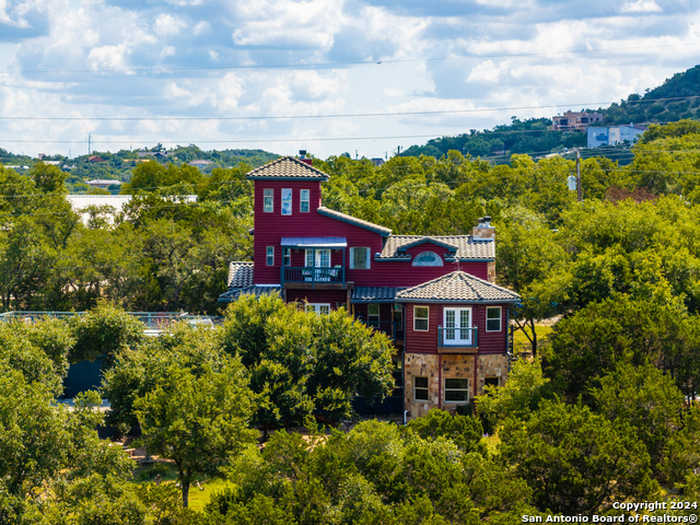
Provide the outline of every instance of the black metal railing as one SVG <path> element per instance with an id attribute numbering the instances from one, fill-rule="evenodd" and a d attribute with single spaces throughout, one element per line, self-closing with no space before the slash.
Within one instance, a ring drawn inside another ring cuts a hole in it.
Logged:
<path id="1" fill-rule="evenodd" d="M 326 267 L 316 267 L 306 266 L 304 267 L 282 267 L 282 276 L 283 282 L 298 282 L 321 283 L 345 283 L 345 270 L 344 266 Z"/>
<path id="2" fill-rule="evenodd" d="M 438 327 L 438 347 L 478 347 L 478 336 L 477 327 L 458 327 L 452 328 Z"/>

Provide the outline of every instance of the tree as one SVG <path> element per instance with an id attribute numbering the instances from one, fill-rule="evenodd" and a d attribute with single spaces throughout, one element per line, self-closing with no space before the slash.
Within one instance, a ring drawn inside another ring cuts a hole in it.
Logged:
<path id="1" fill-rule="evenodd" d="M 187 369 L 176 366 L 169 367 L 164 376 L 158 379 L 155 389 L 136 399 L 134 404 L 142 433 L 142 442 L 149 452 L 159 454 L 174 461 L 178 471 L 183 506 L 187 508 L 190 485 L 195 475 L 215 472 L 245 445 L 255 439 L 257 433 L 246 426 L 254 410 L 253 397 L 247 385 L 248 380 L 245 370 L 238 360 L 228 357 L 218 369 L 206 365 L 200 374 L 196 375 Z"/>
<path id="2" fill-rule="evenodd" d="M 481 451 L 480 441 L 483 434 L 483 429 L 479 420 L 471 416 L 466 416 L 457 414 L 453 415 L 446 411 L 432 408 L 425 416 L 411 420 L 405 428 L 414 432 L 424 439 L 434 439 L 438 437 L 444 437 L 454 442 L 463 452 Z"/>
<path id="3" fill-rule="evenodd" d="M 302 425 L 312 415 L 324 423 L 335 423 L 352 412 L 351 402 L 355 394 L 381 398 L 390 392 L 393 384 L 391 358 L 393 350 L 389 338 L 355 320 L 342 309 L 321 316 L 299 310 L 296 305 L 285 304 L 279 297 L 256 297 L 248 295 L 240 298 L 226 309 L 221 342 L 225 351 L 240 356 L 243 363 L 251 372 L 251 388 L 262 397 L 254 421 L 265 429 Z"/>
<path id="4" fill-rule="evenodd" d="M 110 366 L 116 354 L 121 350 L 127 348 L 133 348 L 143 341 L 145 326 L 134 317 L 123 310 L 107 302 L 99 302 L 95 308 L 82 316 L 72 318 L 71 323 L 76 338 L 76 342 L 71 357 L 71 362 L 78 362 L 84 360 L 93 360 L 103 355 Z"/>
<path id="5" fill-rule="evenodd" d="M 566 254 L 557 241 L 556 235 L 540 217 L 523 208 L 515 208 L 504 214 L 502 220 L 497 223 L 498 241 L 498 248 L 496 252 L 496 263 L 500 282 L 512 288 L 522 296 L 522 303 L 515 313 L 514 320 L 519 328 L 530 341 L 533 355 L 537 354 L 538 344 L 535 321 L 548 316 L 555 312 L 556 308 L 545 294 L 546 290 L 540 290 L 537 285 L 550 274 L 564 265 L 567 260 Z"/>
<path id="6" fill-rule="evenodd" d="M 477 414 L 484 423 L 485 430 L 492 433 L 503 422 L 508 418 L 526 419 L 529 414 L 537 409 L 540 402 L 547 394 L 549 380 L 543 376 L 541 364 L 539 360 L 528 361 L 520 358 L 514 363 L 506 381 L 504 385 L 499 387 L 486 386 L 484 393 L 476 398 L 475 403 Z"/>
<path id="7" fill-rule="evenodd" d="M 630 426 L 616 425 L 603 416 L 595 414 L 588 408 L 579 404 L 569 405 L 559 401 L 543 401 L 538 409 L 525 420 L 509 418 L 500 433 L 501 441 L 499 449 L 503 459 L 513 466 L 516 473 L 526 481 L 533 491 L 535 503 L 540 510 L 570 515 L 602 513 L 608 510 L 613 502 L 628 499 L 644 500 L 655 494 L 658 486 L 652 481 L 649 454 Z"/>
<path id="8" fill-rule="evenodd" d="M 615 370 L 600 378 L 600 387 L 593 390 L 592 395 L 595 401 L 595 406 L 599 412 L 611 421 L 627 424 L 633 428 L 636 434 L 646 447 L 655 473 L 659 474 L 669 441 L 682 427 L 682 413 L 684 406 L 684 397 L 671 377 L 658 370 L 655 366 L 648 364 L 636 367 L 625 363 L 619 363 Z"/>

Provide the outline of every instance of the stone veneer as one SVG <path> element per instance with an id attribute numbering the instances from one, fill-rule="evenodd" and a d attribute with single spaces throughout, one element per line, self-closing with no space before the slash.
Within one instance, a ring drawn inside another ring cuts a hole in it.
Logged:
<path id="1" fill-rule="evenodd" d="M 438 369 L 441 357 L 442 367 L 442 382 L 446 378 L 469 379 L 470 399 L 474 392 L 474 362 L 475 356 L 470 354 L 430 354 L 406 353 L 404 360 L 404 408 L 409 411 L 409 418 L 424 416 L 431 408 L 439 407 L 452 411 L 456 410 L 457 404 L 441 402 L 440 375 Z M 507 358 L 504 354 L 478 355 L 477 386 L 477 395 L 481 393 L 487 377 L 498 377 L 501 386 L 507 377 L 508 365 Z M 428 401 L 415 401 L 414 396 L 414 377 L 428 377 Z"/>

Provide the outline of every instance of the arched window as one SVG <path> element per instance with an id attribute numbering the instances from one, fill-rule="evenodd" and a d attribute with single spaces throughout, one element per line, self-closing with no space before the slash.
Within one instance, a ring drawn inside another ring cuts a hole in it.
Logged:
<path id="1" fill-rule="evenodd" d="M 418 254 L 413 258 L 412 262 L 412 266 L 443 266 L 443 261 L 441 257 L 436 253 L 432 251 L 423 251 Z"/>

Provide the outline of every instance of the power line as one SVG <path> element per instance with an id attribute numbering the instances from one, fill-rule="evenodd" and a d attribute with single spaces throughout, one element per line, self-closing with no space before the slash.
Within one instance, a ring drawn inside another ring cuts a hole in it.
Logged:
<path id="1" fill-rule="evenodd" d="M 72 69 L 40 67 L 30 68 L 22 68 L 21 72 L 30 73 L 65 73 L 114 74 L 131 76 L 136 72 L 156 74 L 162 73 L 166 74 L 170 73 L 191 71 L 195 72 L 241 70 L 323 70 L 349 66 L 370 66 L 420 62 L 431 63 L 463 59 L 481 60 L 486 59 L 511 59 L 543 57 L 551 60 L 556 57 L 567 57 L 576 56 L 584 58 L 603 58 L 608 59 L 618 56 L 626 57 L 623 51 L 632 51 L 638 49 L 649 50 L 649 46 L 642 45 L 622 46 L 616 43 L 614 49 L 606 50 L 575 49 L 564 51 L 552 51 L 540 53 L 535 52 L 497 53 L 489 53 L 467 52 L 465 54 L 436 57 L 415 57 L 381 58 L 360 60 L 332 61 L 300 63 L 252 64 L 214 64 L 202 66 L 181 66 L 165 64 L 139 65 L 128 66 L 124 71 L 99 69 Z M 678 48 L 673 43 L 663 45 L 654 45 L 654 50 L 662 48 Z"/>
<path id="2" fill-rule="evenodd" d="M 0 120 L 33 121 L 83 121 L 87 120 L 108 121 L 168 121 L 215 120 L 219 121 L 250 120 L 276 120 L 309 119 L 358 118 L 377 117 L 406 116 L 424 116 L 502 111 L 509 111 L 571 107 L 578 107 L 611 104 L 618 101 L 602 101 L 600 102 L 583 102 L 541 105 L 492 107 L 484 107 L 465 109 L 411 111 L 350 113 L 283 115 L 258 115 L 236 116 L 204 115 L 158 116 L 149 117 L 139 116 L 24 116 L 20 115 L 0 116 Z M 639 104 L 654 103 L 662 101 L 676 101 L 700 98 L 700 94 L 691 96 L 656 98 L 631 101 L 624 101 L 625 104 Z"/>

